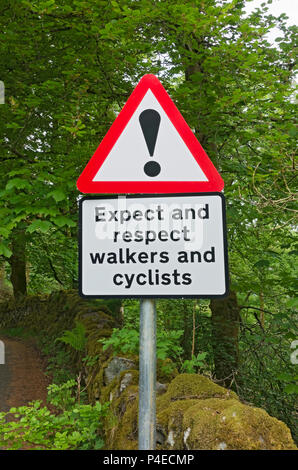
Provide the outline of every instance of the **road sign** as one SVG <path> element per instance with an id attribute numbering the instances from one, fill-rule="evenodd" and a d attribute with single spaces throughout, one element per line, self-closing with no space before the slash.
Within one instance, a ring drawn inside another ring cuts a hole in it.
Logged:
<path id="1" fill-rule="evenodd" d="M 227 294 L 228 284 L 227 253 L 225 218 L 225 205 L 224 196 L 220 193 L 198 193 L 194 194 L 158 195 L 138 195 L 125 197 L 109 196 L 95 197 L 85 197 L 80 200 L 80 238 L 79 242 L 80 252 L 80 294 L 84 297 L 141 297 L 198 297 L 202 298 L 223 297 Z"/>
<path id="2" fill-rule="evenodd" d="M 222 191 L 224 184 L 223 180 L 171 99 L 155 75 L 145 75 L 136 87 L 125 105 L 77 181 L 77 188 L 84 193 L 185 193 Z"/>

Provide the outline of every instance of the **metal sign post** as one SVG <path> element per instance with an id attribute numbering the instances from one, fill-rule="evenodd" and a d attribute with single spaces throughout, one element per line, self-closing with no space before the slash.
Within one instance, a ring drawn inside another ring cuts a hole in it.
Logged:
<path id="1" fill-rule="evenodd" d="M 156 446 L 156 308 L 154 299 L 140 299 L 140 341 L 139 364 L 139 432 L 138 440 L 139 446 L 139 450 L 154 450 Z"/>

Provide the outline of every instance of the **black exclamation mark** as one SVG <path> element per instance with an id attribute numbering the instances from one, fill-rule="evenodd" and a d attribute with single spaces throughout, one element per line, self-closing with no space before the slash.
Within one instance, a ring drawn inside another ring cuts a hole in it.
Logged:
<path id="1" fill-rule="evenodd" d="M 147 146 L 150 156 L 153 157 L 156 142 L 160 124 L 160 114 L 156 111 L 152 109 L 147 109 L 142 112 L 139 117 L 139 120 L 142 130 Z M 148 161 L 144 166 L 144 171 L 147 176 L 152 177 L 156 176 L 161 172 L 161 168 L 158 162 L 154 161 Z"/>

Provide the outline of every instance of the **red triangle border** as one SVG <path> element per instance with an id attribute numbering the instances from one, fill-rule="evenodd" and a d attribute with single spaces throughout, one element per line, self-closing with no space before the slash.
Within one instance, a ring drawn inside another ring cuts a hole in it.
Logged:
<path id="1" fill-rule="evenodd" d="M 77 186 L 78 190 L 84 193 L 116 193 L 120 194 L 131 193 L 181 193 L 210 192 L 221 191 L 224 186 L 224 181 L 202 147 L 170 97 L 156 76 L 148 74 L 141 79 L 95 152 L 80 176 L 77 181 Z M 208 181 L 144 181 L 140 182 L 134 181 L 111 181 L 105 182 L 93 181 L 93 179 L 107 157 L 149 88 L 151 90 L 185 143 L 197 162 L 208 179 Z"/>

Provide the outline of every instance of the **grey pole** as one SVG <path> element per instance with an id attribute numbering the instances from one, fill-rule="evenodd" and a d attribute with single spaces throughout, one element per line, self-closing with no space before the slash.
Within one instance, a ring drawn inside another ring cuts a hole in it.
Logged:
<path id="1" fill-rule="evenodd" d="M 139 450 L 155 450 L 156 444 L 156 308 L 154 299 L 141 299 L 140 304 L 140 340 L 139 363 L 139 432 L 138 440 L 139 444 Z"/>

